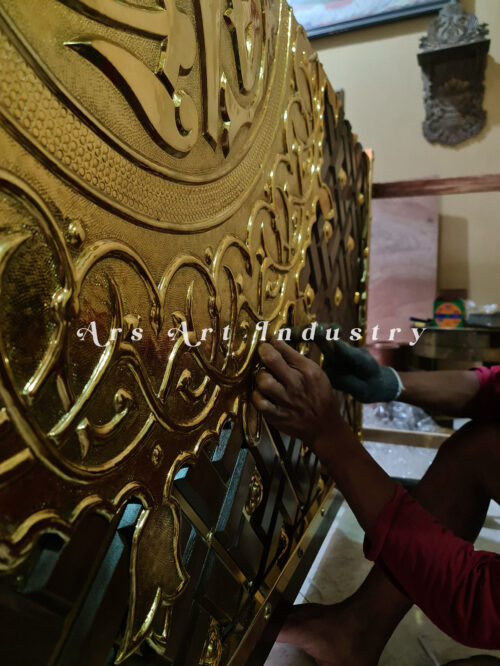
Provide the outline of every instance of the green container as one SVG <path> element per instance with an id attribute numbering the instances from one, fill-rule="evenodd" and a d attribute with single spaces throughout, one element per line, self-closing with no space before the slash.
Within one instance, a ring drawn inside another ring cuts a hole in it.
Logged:
<path id="1" fill-rule="evenodd" d="M 465 314 L 465 305 L 463 299 L 452 300 L 436 299 L 434 302 L 434 314 L 433 323 L 435 327 L 444 328 L 461 328 L 464 326 Z"/>

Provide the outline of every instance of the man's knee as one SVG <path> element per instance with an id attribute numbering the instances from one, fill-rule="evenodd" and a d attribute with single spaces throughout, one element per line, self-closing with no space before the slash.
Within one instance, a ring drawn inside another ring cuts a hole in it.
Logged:
<path id="1" fill-rule="evenodd" d="M 500 423 L 496 422 L 482 422 L 470 421 L 457 431 L 441 445 L 441 452 L 462 456 L 471 457 L 475 459 L 479 456 L 492 456 L 500 461 Z"/>

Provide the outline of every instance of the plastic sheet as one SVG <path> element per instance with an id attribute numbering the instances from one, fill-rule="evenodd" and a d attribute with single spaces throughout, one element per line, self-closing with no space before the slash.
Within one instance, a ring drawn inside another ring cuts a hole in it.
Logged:
<path id="1" fill-rule="evenodd" d="M 496 304 L 489 304 L 479 305 L 475 302 L 471 300 L 466 300 L 465 303 L 467 316 L 474 314 L 480 314 L 491 315 L 497 313 L 499 310 L 499 306 Z"/>
<path id="2" fill-rule="evenodd" d="M 378 403 L 363 406 L 363 426 L 370 428 L 388 428 L 411 431 L 440 433 L 447 431 L 441 427 L 422 409 L 405 403 L 395 401 L 390 403 Z"/>

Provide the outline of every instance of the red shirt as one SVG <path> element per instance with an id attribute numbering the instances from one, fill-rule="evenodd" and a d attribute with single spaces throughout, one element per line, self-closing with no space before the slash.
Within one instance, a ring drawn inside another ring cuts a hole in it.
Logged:
<path id="1" fill-rule="evenodd" d="M 479 378 L 480 386 L 480 390 L 474 402 L 475 412 L 475 418 L 485 419 L 498 418 L 498 408 L 500 404 L 500 366 L 495 366 L 489 369 L 484 367 L 473 368 Z"/>
<path id="2" fill-rule="evenodd" d="M 399 588 L 442 630 L 457 641 L 475 648 L 500 649 L 500 555 L 484 551 L 475 550 L 472 544 L 463 540 L 441 524 L 398 484 L 394 497 L 381 510 L 372 540 L 365 539 L 364 549 L 367 558 L 376 562 Z M 480 382 L 480 389 L 476 404 L 478 417 L 492 414 L 489 407 L 500 402 L 500 365 L 490 370 L 483 368 L 476 369 Z"/>

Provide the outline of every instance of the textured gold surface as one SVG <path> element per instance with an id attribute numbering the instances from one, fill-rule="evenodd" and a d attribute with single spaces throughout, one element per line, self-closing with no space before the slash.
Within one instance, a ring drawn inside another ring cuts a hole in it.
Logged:
<path id="1" fill-rule="evenodd" d="M 325 91 L 338 119 L 340 103 L 287 4 L 279 0 L 165 0 L 137 5 L 116 0 L 44 0 L 42 13 L 39 0 L 0 0 L 0 267 L 2 320 L 0 326 L 0 502 L 5 511 L 0 530 L 0 568 L 10 573 L 27 558 L 42 532 L 56 532 L 69 539 L 84 515 L 96 511 L 112 519 L 130 498 L 138 498 L 144 507 L 133 537 L 129 612 L 117 662 L 138 650 L 145 639 L 158 653 L 165 651 L 173 602 L 182 594 L 186 579 L 179 550 L 179 508 L 171 493 L 175 475 L 216 439 L 227 419 L 241 420 L 249 443 L 258 441 L 260 424 L 248 401 L 259 320 L 270 321 L 269 335 L 286 322 L 290 310 L 295 324 L 309 322 L 315 293 L 310 284 L 301 292 L 299 278 L 318 213 L 325 220 L 324 239 L 327 244 L 335 233 L 333 195 L 322 179 Z M 215 624 L 206 643 L 204 663 L 219 664 L 220 638 Z M 246 509 L 250 515 L 262 501 L 262 485 L 253 477 Z M 94 321 L 100 346 L 76 333 Z M 151 567 L 152 544 L 163 553 L 158 567 Z M 185 325 L 189 340 L 168 333 Z M 133 329 L 143 328 L 142 340 L 133 340 Z M 202 338 L 202 329 L 211 329 L 197 348 L 189 346 Z M 344 186 L 348 177 L 342 167 L 338 178 Z M 335 303 L 343 298 L 337 287 Z"/>
<path id="2" fill-rule="evenodd" d="M 123 640 L 114 663 L 121 663 L 137 649 L 146 637 L 160 654 L 164 649 L 169 635 L 169 621 L 173 603 L 181 595 L 188 578 L 181 561 L 179 550 L 179 508 L 173 499 L 159 506 L 143 510 L 136 525 L 133 538 L 130 566 L 131 582 L 129 611 Z"/>

